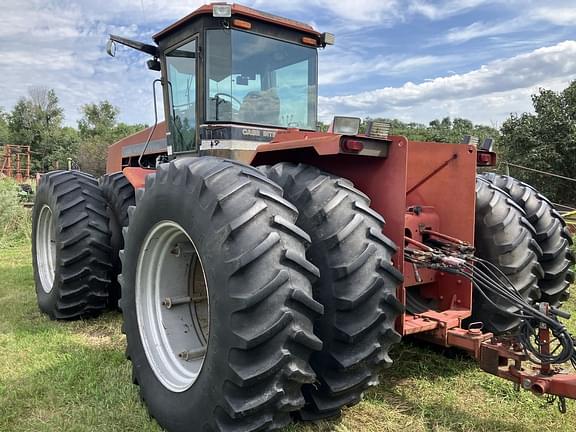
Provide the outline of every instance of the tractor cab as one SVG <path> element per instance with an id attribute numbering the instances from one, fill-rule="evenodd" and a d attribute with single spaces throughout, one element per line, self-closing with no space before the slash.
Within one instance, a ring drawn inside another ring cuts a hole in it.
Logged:
<path id="1" fill-rule="evenodd" d="M 260 143 L 272 141 L 278 130 L 292 128 L 311 131 L 316 129 L 318 89 L 317 49 L 333 43 L 334 37 L 327 33 L 322 34 L 305 24 L 263 13 L 240 5 L 214 4 L 204 6 L 153 36 L 156 46 L 142 43 L 111 35 L 108 52 L 113 54 L 114 42 L 126 45 L 152 55 L 153 59 L 148 62 L 148 67 L 161 72 L 165 112 L 168 155 L 187 154 L 193 155 L 210 154 L 242 160 L 243 153 L 251 153 Z"/>

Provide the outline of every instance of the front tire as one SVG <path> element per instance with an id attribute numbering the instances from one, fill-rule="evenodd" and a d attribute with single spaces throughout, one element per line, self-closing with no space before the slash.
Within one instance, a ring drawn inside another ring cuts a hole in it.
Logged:
<path id="1" fill-rule="evenodd" d="M 319 379 L 319 385 L 308 385 L 303 388 L 307 404 L 298 415 L 306 421 L 339 416 L 342 407 L 354 405 L 359 402 L 364 391 L 379 382 L 378 375 L 382 366 L 388 367 L 393 363 L 388 353 L 392 345 L 400 341 L 401 336 L 394 330 L 396 317 L 404 309 L 396 297 L 396 291 L 403 278 L 401 273 L 392 266 L 391 259 L 397 249 L 393 242 L 382 234 L 383 218 L 370 208 L 370 199 L 355 188 L 350 181 L 325 173 L 314 167 L 301 164 L 280 163 L 271 167 L 261 167 L 262 171 L 284 188 L 287 197 L 299 210 L 298 226 L 310 234 L 313 242 L 307 253 L 311 261 L 320 269 L 321 277 L 314 285 L 314 297 L 325 307 L 325 314 L 315 321 L 315 331 L 324 344 L 323 350 L 312 355 L 311 364 Z"/>
<path id="2" fill-rule="evenodd" d="M 304 406 L 301 385 L 314 382 L 315 377 L 307 362 L 311 351 L 320 349 L 322 344 L 313 334 L 312 317 L 323 310 L 312 298 L 310 279 L 318 276 L 318 269 L 305 259 L 305 245 L 309 237 L 294 225 L 297 210 L 282 198 L 282 189 L 252 168 L 235 162 L 209 157 L 181 159 L 160 166 L 157 174 L 148 176 L 145 191 L 137 190 L 137 205 L 130 210 L 130 224 L 125 233 L 125 250 L 120 254 L 123 262 L 121 307 L 124 317 L 128 359 L 132 360 L 134 380 L 151 415 L 168 431 L 271 431 L 290 423 L 290 413 Z M 201 300 L 201 291 L 195 288 L 203 279 L 207 290 L 205 304 L 198 309 L 194 298 Z M 165 302 L 187 297 L 184 303 L 167 308 Z M 197 277 L 195 260 L 201 264 L 203 277 Z"/>
<path id="3" fill-rule="evenodd" d="M 94 316 L 106 310 L 110 280 L 111 258 L 110 238 L 105 203 L 95 178 L 87 174 L 76 171 L 53 171 L 44 175 L 38 187 L 32 217 L 32 255 L 37 297 L 39 308 L 52 319 L 75 319 Z"/>

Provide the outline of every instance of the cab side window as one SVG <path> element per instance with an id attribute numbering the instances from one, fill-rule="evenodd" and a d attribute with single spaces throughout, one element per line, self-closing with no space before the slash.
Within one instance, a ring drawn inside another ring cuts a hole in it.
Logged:
<path id="1" fill-rule="evenodd" d="M 166 53 L 166 59 L 171 112 L 170 121 L 171 143 L 173 152 L 197 152 L 196 133 L 196 39 Z"/>

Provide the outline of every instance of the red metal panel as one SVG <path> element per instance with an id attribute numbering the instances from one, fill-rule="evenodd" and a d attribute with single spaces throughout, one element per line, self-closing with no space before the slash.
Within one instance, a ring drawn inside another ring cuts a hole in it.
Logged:
<path id="1" fill-rule="evenodd" d="M 144 188 L 146 175 L 155 173 L 155 170 L 139 168 L 140 167 L 128 167 L 124 168 L 123 172 L 127 179 L 132 185 L 135 189 Z"/>
<path id="2" fill-rule="evenodd" d="M 421 142 L 409 142 L 407 178 L 407 190 L 406 205 L 411 206 L 431 206 L 438 213 L 440 222 L 439 231 L 443 233 L 467 242 L 473 245 L 474 237 L 476 155 L 476 147 L 467 145 Z M 436 282 L 439 302 L 439 309 L 444 310 L 454 307 L 470 309 L 472 302 L 472 286 L 470 281 L 453 275 L 437 273 Z"/>
<path id="3" fill-rule="evenodd" d="M 130 145 L 139 144 L 145 144 L 153 127 L 148 128 L 133 134 L 118 141 L 108 147 L 108 153 L 106 171 L 108 173 L 118 172 L 122 170 L 122 148 Z M 150 140 L 153 141 L 165 138 L 166 134 L 166 126 L 165 122 L 159 122 Z"/>

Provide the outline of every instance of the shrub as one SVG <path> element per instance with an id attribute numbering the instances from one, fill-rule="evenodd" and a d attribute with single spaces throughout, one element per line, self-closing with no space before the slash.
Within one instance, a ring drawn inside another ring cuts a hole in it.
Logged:
<path id="1" fill-rule="evenodd" d="M 29 241 L 31 236 L 31 211 L 23 206 L 21 197 L 19 196 L 20 188 L 16 182 L 8 178 L 0 178 L 0 247 L 7 247 L 25 241 Z"/>

